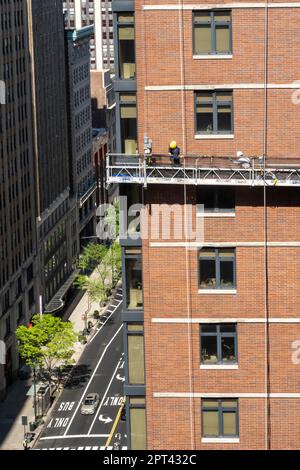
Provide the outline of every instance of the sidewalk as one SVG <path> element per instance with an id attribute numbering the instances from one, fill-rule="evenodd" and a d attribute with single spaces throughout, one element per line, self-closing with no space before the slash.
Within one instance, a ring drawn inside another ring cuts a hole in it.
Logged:
<path id="1" fill-rule="evenodd" d="M 21 416 L 28 416 L 28 423 L 34 420 L 33 397 L 27 397 L 26 394 L 32 384 L 32 379 L 25 381 L 17 380 L 10 388 L 6 399 L 0 403 L 0 450 L 23 450 L 24 428 L 21 423 Z M 74 324 L 74 330 L 78 333 L 82 331 L 85 326 L 84 315 L 88 308 L 88 295 L 85 293 L 72 313 L 68 320 Z M 75 351 L 73 358 L 76 364 L 86 346 L 78 342 L 74 346 Z M 99 311 L 99 304 L 94 302 L 90 304 L 89 312 Z M 40 433 L 41 427 L 35 431 L 36 437 Z M 94 273 L 91 276 L 93 277 Z"/>
<path id="2" fill-rule="evenodd" d="M 34 420 L 34 416 L 33 401 L 32 397 L 27 397 L 26 394 L 32 384 L 32 379 L 30 379 L 25 381 L 17 380 L 9 389 L 8 395 L 4 402 L 0 403 L 0 450 L 23 450 L 22 443 L 24 439 L 24 428 L 21 423 L 21 416 L 28 416 L 28 423 Z"/>

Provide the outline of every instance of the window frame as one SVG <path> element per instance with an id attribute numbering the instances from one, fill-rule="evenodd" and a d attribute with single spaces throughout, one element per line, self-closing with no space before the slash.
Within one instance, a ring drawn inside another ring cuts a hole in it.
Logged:
<path id="1" fill-rule="evenodd" d="M 221 286 L 220 269 L 220 258 L 219 254 L 220 250 L 227 249 L 227 247 L 219 247 L 217 248 L 211 247 L 208 248 L 212 251 L 215 250 L 215 257 L 210 256 L 202 257 L 201 259 L 201 252 L 203 249 L 198 250 L 198 270 L 199 282 L 198 280 L 199 289 L 203 291 L 208 290 L 225 290 L 223 291 L 229 290 L 236 289 L 237 286 L 236 281 L 236 248 L 233 247 L 232 249 L 234 252 L 234 256 L 227 258 L 227 261 L 233 261 L 233 284 L 229 287 Z M 209 288 L 201 286 L 201 268 L 200 264 L 202 259 L 206 260 L 215 261 L 215 265 L 216 285 L 215 287 L 209 287 Z M 207 247 L 203 248 L 206 249 Z"/>
<path id="2" fill-rule="evenodd" d="M 116 26 L 117 32 L 117 39 L 116 37 L 117 42 L 118 64 L 118 78 L 121 80 L 135 80 L 136 78 L 136 47 L 135 26 L 135 13 L 133 12 L 118 12 L 116 16 L 117 16 Z M 129 79 L 123 78 L 122 77 L 121 65 L 120 48 L 120 30 L 123 28 L 127 28 L 129 27 L 133 27 L 134 37 L 134 55 L 135 73 L 134 77 Z M 133 21 L 119 21 L 119 17 L 123 15 L 127 16 L 132 15 L 132 17 Z"/>
<path id="3" fill-rule="evenodd" d="M 204 193 L 210 190 L 214 191 L 213 196 L 214 204 L 214 208 L 209 208 L 202 202 L 198 203 L 198 198 L 202 195 L 197 192 L 197 206 L 203 204 L 204 208 L 204 214 L 235 214 L 236 210 L 236 188 L 229 186 L 212 186 L 214 187 L 207 186 L 203 186 L 200 190 Z M 219 203 L 222 197 L 222 191 L 226 191 L 230 190 L 233 194 L 234 204 L 234 208 L 220 208 Z"/>
<path id="4" fill-rule="evenodd" d="M 222 56 L 226 55 L 230 56 L 233 54 L 232 33 L 232 10 L 228 9 L 214 9 L 210 10 L 198 10 L 193 12 L 193 55 L 198 56 Z M 196 51 L 195 36 L 196 25 L 211 25 L 210 31 L 211 35 L 211 52 L 204 53 L 200 53 Z M 216 52 L 216 26 L 229 26 L 229 52 Z M 201 12 L 205 12 L 210 13 L 210 22 L 206 20 L 196 21 L 196 15 Z M 230 21 L 219 20 L 215 21 L 215 13 L 229 13 L 230 17 Z"/>
<path id="5" fill-rule="evenodd" d="M 233 135 L 234 131 L 234 121 L 233 108 L 234 110 L 233 101 L 233 90 L 221 90 L 197 90 L 194 94 L 194 101 L 195 123 L 195 135 L 205 136 L 218 135 Z M 213 122 L 213 128 L 212 132 L 202 131 L 198 130 L 197 120 L 197 97 L 202 93 L 211 94 L 211 101 L 200 101 L 198 104 L 212 104 Z M 227 105 L 230 104 L 231 120 L 231 125 L 229 131 L 218 131 L 218 105 L 221 106 Z M 217 94 L 221 94 L 223 93 L 231 93 L 231 101 L 217 101 Z"/>
<path id="6" fill-rule="evenodd" d="M 222 398 L 218 399 L 210 398 L 206 398 L 201 400 L 201 422 L 202 438 L 217 438 L 221 439 L 226 438 L 239 438 L 239 400 L 236 398 Z M 209 435 L 204 433 L 204 411 L 218 411 L 218 435 Z M 223 412 L 235 412 L 236 418 L 236 434 L 223 434 Z M 218 401 L 218 407 L 210 407 L 204 408 L 202 404 L 206 401 Z M 236 408 L 230 407 L 224 409 L 227 411 L 223 411 L 222 402 L 225 402 L 236 401 Z"/>
<path id="7" fill-rule="evenodd" d="M 123 262 L 124 269 L 123 273 L 124 279 L 124 283 L 125 287 L 123 290 L 123 299 L 126 311 L 141 312 L 143 311 L 144 307 L 144 285 L 143 280 L 142 253 L 142 249 L 139 245 L 139 247 L 131 246 L 126 246 L 128 247 L 124 247 L 123 255 L 124 263 Z M 127 280 L 127 270 L 126 261 L 129 260 L 137 260 L 139 259 L 141 263 L 141 273 L 142 293 L 142 297 L 143 303 L 142 307 L 136 308 L 138 309 L 133 309 L 129 308 L 128 303 Z M 140 254 L 134 253 L 130 254 L 125 252 L 128 250 L 128 251 L 133 250 L 140 250 Z"/>
<path id="8" fill-rule="evenodd" d="M 200 364 L 209 366 L 210 365 L 216 366 L 219 365 L 238 365 L 238 329 L 236 323 L 222 323 L 220 324 L 200 324 Z M 217 362 L 212 364 L 213 363 L 208 363 L 203 361 L 202 356 L 202 338 L 205 337 L 216 337 L 217 345 L 217 352 L 216 350 L 217 358 Z M 222 337 L 229 338 L 234 338 L 234 345 L 235 361 L 224 361 L 222 357 Z M 217 327 L 215 332 L 206 333 L 202 332 L 202 327 L 210 325 Z M 221 332 L 221 327 L 226 325 L 235 326 L 235 332 Z"/>
<path id="9" fill-rule="evenodd" d="M 135 119 L 135 134 L 136 150 L 138 147 L 138 133 L 137 110 L 137 97 L 136 92 L 129 92 L 128 91 L 120 93 L 119 98 L 119 109 L 120 133 L 121 145 L 123 153 L 125 153 L 125 142 L 126 140 L 124 135 L 123 122 L 126 119 Z M 135 109 L 136 118 L 123 118 L 122 115 L 122 109 Z M 126 97 L 130 97 L 129 96 L 135 97 L 135 100 L 127 100 L 126 102 Z"/>
<path id="10" fill-rule="evenodd" d="M 144 328 L 144 327 L 143 323 L 135 322 L 129 322 L 131 323 L 127 323 L 127 359 L 128 365 L 127 363 L 128 384 L 132 386 L 141 386 L 139 385 L 145 386 L 146 382 L 146 374 L 145 353 Z M 143 341 L 143 362 L 144 360 L 143 369 L 144 380 L 142 383 L 136 382 L 132 382 L 130 379 L 130 370 L 129 365 L 130 361 L 129 354 L 129 337 L 142 337 Z M 140 327 L 139 328 L 139 329 L 134 330 L 130 330 L 130 326 Z"/>

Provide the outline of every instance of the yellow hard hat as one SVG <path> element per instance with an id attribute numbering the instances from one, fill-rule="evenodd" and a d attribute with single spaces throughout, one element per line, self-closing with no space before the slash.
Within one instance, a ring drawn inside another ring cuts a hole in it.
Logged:
<path id="1" fill-rule="evenodd" d="M 174 149 L 178 146 L 177 145 L 176 141 L 172 141 L 170 144 L 170 148 L 173 149 Z"/>

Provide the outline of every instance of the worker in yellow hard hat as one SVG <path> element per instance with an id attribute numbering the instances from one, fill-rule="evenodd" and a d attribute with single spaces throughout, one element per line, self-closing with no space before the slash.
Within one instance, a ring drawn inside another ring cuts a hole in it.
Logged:
<path id="1" fill-rule="evenodd" d="M 177 145 L 177 142 L 175 141 L 171 141 L 170 143 L 169 150 L 169 154 L 171 163 L 178 164 L 180 164 L 180 149 Z"/>

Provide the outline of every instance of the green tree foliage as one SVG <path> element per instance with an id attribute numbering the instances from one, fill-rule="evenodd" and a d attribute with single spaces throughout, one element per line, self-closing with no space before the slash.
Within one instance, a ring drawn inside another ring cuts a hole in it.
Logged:
<path id="1" fill-rule="evenodd" d="M 74 345 L 78 338 L 73 328 L 73 324 L 69 322 L 63 322 L 60 318 L 47 314 L 41 315 L 34 315 L 30 327 L 23 326 L 19 326 L 16 332 L 16 336 L 19 342 L 19 352 L 26 364 L 33 368 L 39 368 L 47 371 L 49 378 L 56 367 L 63 367 L 72 363 L 71 359 L 74 353 Z"/>

